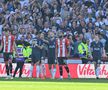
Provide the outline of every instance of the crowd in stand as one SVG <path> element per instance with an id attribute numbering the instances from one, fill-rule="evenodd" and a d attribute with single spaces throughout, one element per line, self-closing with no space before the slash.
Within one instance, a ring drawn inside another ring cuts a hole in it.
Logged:
<path id="1" fill-rule="evenodd" d="M 65 34 L 70 40 L 71 44 L 70 49 L 71 47 L 71 54 L 69 54 L 73 57 L 77 57 L 78 55 L 78 46 L 79 44 L 82 40 L 84 37 L 88 42 L 88 46 L 90 46 L 90 44 L 94 39 L 95 34 L 99 34 L 99 36 L 100 40 L 105 48 L 106 53 L 108 54 L 108 9 L 108 1 L 106 0 L 0 0 L 0 34 L 2 37 L 3 33 L 4 27 L 6 27 L 10 29 L 13 35 L 15 35 L 16 41 L 19 40 L 23 40 L 29 42 L 31 45 L 32 43 L 32 39 L 37 36 L 41 33 L 43 33 L 45 41 L 46 40 L 49 38 L 49 32 L 54 32 L 56 38 L 57 37 L 58 37 L 59 32 L 62 31 L 64 32 L 64 36 Z M 46 52 L 48 48 L 46 46 Z"/>

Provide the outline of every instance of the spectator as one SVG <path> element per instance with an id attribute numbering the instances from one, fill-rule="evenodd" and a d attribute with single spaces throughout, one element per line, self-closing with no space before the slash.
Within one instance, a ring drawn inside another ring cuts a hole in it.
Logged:
<path id="1" fill-rule="evenodd" d="M 83 37 L 87 40 L 90 41 L 89 44 L 94 40 L 93 37 L 98 33 L 104 33 L 104 36 L 102 36 L 102 43 L 104 38 L 107 42 L 108 32 L 108 8 L 107 10 L 108 5 L 108 1 L 106 0 L 38 0 L 40 1 L 34 0 L 0 0 L 0 35 L 3 35 L 3 28 L 4 26 L 8 26 L 8 28 L 11 28 L 12 32 L 16 35 L 16 39 L 19 40 L 23 39 L 24 42 L 26 40 L 31 42 L 34 37 L 38 37 L 39 33 L 44 33 L 45 39 L 46 41 L 49 36 L 48 33 L 51 31 L 53 31 L 56 37 L 60 36 L 57 34 L 61 31 L 62 31 L 68 35 L 72 34 L 73 35 L 68 37 L 73 40 L 72 46 L 74 46 L 74 53 L 77 57 L 78 51 L 78 46 L 80 42 L 81 42 Z M 25 37 L 29 37 L 29 41 L 27 38 Z M 30 35 L 26 34 L 29 33 L 30 33 Z"/>

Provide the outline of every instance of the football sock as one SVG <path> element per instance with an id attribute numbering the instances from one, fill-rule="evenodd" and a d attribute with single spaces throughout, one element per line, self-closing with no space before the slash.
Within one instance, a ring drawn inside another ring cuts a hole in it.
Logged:
<path id="1" fill-rule="evenodd" d="M 40 70 L 40 66 L 38 64 L 36 67 L 36 74 L 37 78 L 39 78 Z"/>
<path id="2" fill-rule="evenodd" d="M 96 77 L 99 77 L 100 69 L 100 67 L 97 67 L 96 70 Z"/>
<path id="3" fill-rule="evenodd" d="M 6 72 L 8 76 L 9 74 L 9 67 L 10 66 L 6 65 Z"/>
<path id="4" fill-rule="evenodd" d="M 30 76 L 28 77 L 32 77 L 33 65 L 31 65 L 30 68 Z"/>
<path id="5" fill-rule="evenodd" d="M 15 69 L 13 77 L 15 77 L 16 73 L 18 69 L 18 65 Z"/>
<path id="6" fill-rule="evenodd" d="M 62 66 L 61 65 L 59 66 L 60 72 L 60 76 L 64 75 L 63 74 Z"/>
<path id="7" fill-rule="evenodd" d="M 12 63 L 9 63 L 9 68 L 11 76 L 12 74 Z"/>
<path id="8" fill-rule="evenodd" d="M 41 74 L 43 78 L 46 74 L 45 65 L 46 64 L 41 64 Z"/>
<path id="9" fill-rule="evenodd" d="M 65 68 L 67 72 L 68 73 L 69 73 L 69 69 L 68 66 L 65 66 Z"/>
<path id="10" fill-rule="evenodd" d="M 55 67 L 52 71 L 52 77 L 54 80 L 56 72 L 56 68 Z"/>

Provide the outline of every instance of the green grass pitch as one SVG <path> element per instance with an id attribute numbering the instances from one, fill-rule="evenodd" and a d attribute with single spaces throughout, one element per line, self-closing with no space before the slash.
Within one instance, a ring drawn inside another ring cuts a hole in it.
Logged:
<path id="1" fill-rule="evenodd" d="M 108 90 L 108 80 L 106 79 L 98 79 L 100 80 L 92 79 L 70 79 L 72 80 L 65 79 L 61 80 L 53 79 L 55 80 L 47 79 L 44 80 L 32 78 L 30 79 L 26 78 L 18 79 L 20 78 L 15 78 L 12 80 L 5 80 L 4 78 L 0 78 L 0 90 Z"/>

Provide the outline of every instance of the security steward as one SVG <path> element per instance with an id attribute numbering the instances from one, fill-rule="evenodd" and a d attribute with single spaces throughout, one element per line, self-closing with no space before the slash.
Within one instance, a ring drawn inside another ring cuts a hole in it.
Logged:
<path id="1" fill-rule="evenodd" d="M 82 41 L 78 46 L 79 57 L 81 58 L 83 64 L 87 64 L 88 60 L 87 61 L 88 55 L 88 46 L 86 42 L 86 39 L 83 39 Z"/>
<path id="2" fill-rule="evenodd" d="M 25 60 L 26 56 L 26 50 L 25 50 L 23 42 L 19 41 L 17 43 L 17 48 L 16 53 L 17 53 L 15 57 L 15 58 L 17 65 L 15 69 L 15 71 L 13 77 L 15 77 L 17 70 L 20 69 L 19 74 L 20 79 L 22 76 L 22 71 Z"/>

